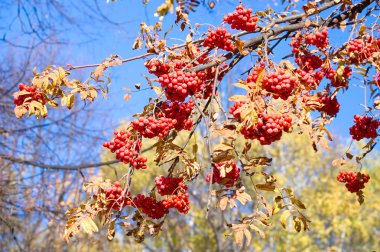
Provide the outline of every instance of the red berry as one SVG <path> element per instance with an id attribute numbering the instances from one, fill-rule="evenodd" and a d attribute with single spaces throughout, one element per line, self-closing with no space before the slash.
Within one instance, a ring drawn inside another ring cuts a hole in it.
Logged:
<path id="1" fill-rule="evenodd" d="M 353 139 L 358 141 L 364 138 L 376 138 L 378 135 L 377 130 L 380 125 L 380 121 L 371 117 L 367 116 L 354 115 L 354 119 L 355 125 L 352 126 L 349 130 L 350 134 L 351 134 Z"/>
<path id="2" fill-rule="evenodd" d="M 245 9 L 242 5 L 238 5 L 235 11 L 231 13 L 230 13 L 224 17 L 224 21 L 229 24 L 230 24 L 232 29 L 245 30 L 243 31 L 254 32 L 256 29 L 256 24 L 258 20 L 258 17 L 252 16 L 252 9 Z"/>
<path id="3" fill-rule="evenodd" d="M 222 28 L 218 28 L 214 31 L 211 29 L 208 30 L 208 34 L 204 41 L 203 46 L 211 48 L 219 48 L 228 51 L 233 51 L 236 49 L 232 42 L 231 37 L 233 36 L 229 33 L 228 33 L 226 29 Z"/>
<path id="4" fill-rule="evenodd" d="M 147 168 L 146 164 L 147 160 L 146 158 L 140 155 L 141 147 L 141 140 L 135 139 L 132 133 L 124 131 L 115 131 L 113 140 L 109 142 L 105 142 L 103 145 L 104 147 L 110 149 L 111 152 L 116 154 L 116 159 L 120 160 L 120 161 L 131 165 L 137 169 L 145 169 Z M 117 186 L 117 184 L 114 185 Z"/>

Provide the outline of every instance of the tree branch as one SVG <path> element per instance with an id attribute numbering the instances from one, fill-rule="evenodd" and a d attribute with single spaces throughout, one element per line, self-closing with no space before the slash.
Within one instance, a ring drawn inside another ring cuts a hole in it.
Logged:
<path id="1" fill-rule="evenodd" d="M 91 163 L 75 165 L 52 165 L 41 163 L 35 161 L 14 157 L 8 155 L 0 154 L 0 159 L 2 159 L 10 161 L 16 163 L 34 166 L 37 167 L 47 169 L 58 170 L 75 171 L 79 171 L 84 169 L 93 168 L 110 165 L 115 164 L 120 162 L 121 161 L 115 159 L 115 160 L 108 161 L 95 163 Z M 156 146 L 151 146 L 141 151 L 141 153 L 144 153 L 148 151 L 153 149 Z"/>

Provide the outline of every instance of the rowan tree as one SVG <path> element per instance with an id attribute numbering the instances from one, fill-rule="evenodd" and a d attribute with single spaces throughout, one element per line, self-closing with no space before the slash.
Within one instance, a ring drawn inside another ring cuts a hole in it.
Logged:
<path id="1" fill-rule="evenodd" d="M 377 145 L 380 122 L 378 118 L 379 102 L 380 39 L 379 34 L 379 3 L 374 0 L 350 1 L 330 1 L 286 2 L 284 12 L 278 13 L 271 9 L 255 11 L 250 2 L 237 3 L 235 11 L 226 14 L 217 27 L 194 24 L 189 20 L 188 11 L 193 1 L 178 1 L 175 23 L 183 33 L 184 44 L 168 44 L 166 38 L 170 31 L 164 31 L 161 21 L 152 26 L 142 23 L 132 49 L 146 50 L 139 56 L 125 59 L 117 55 L 112 55 L 100 63 L 78 66 L 48 67 L 41 72 L 36 72 L 29 83 L 20 83 L 18 92 L 14 93 L 15 113 L 17 117 L 34 115 L 38 118 L 46 118 L 50 107 L 62 106 L 71 109 L 79 99 L 90 103 L 101 94 L 106 97 L 110 80 L 107 71 L 113 67 L 142 59 L 141 68 L 146 67 L 150 74 L 146 79 L 147 84 L 156 94 L 127 126 L 116 130 L 110 140 L 102 145 L 112 152 L 117 160 L 124 163 L 129 169 L 116 181 L 100 178 L 85 184 L 84 188 L 90 199 L 77 207 L 68 210 L 65 237 L 68 240 L 82 230 L 90 234 L 99 230 L 95 220 L 108 228 L 107 239 L 112 240 L 115 235 L 116 223 L 138 242 L 142 242 L 147 235 L 155 236 L 161 233 L 169 214 L 188 214 L 191 209 L 191 185 L 202 185 L 199 181 L 205 179 L 208 185 L 201 189 L 201 195 L 206 201 L 205 218 L 209 218 L 210 212 L 216 205 L 222 212 L 229 208 L 243 208 L 248 204 L 253 204 L 252 212 L 225 224 L 237 243 L 250 242 L 254 233 L 264 238 L 266 228 L 277 215 L 284 229 L 291 227 L 297 232 L 309 230 L 311 220 L 305 213 L 306 206 L 290 186 L 283 186 L 268 167 L 274 162 L 270 156 L 258 156 L 252 149 L 252 143 L 259 143 L 263 148 L 278 141 L 286 134 L 294 132 L 308 136 L 312 149 L 325 148 L 332 138 L 326 127 L 340 112 L 339 98 L 356 83 L 365 89 L 362 115 L 354 115 L 352 127 L 348 130 L 354 141 L 366 139 L 366 145 L 362 152 L 354 155 L 347 151 L 331 165 L 343 168 L 336 179 L 348 193 L 355 193 L 360 204 L 364 202 L 365 186 L 373 181 L 362 169 L 362 160 Z M 252 67 L 235 81 L 240 93 L 227 97 L 234 104 L 227 109 L 221 90 L 224 78 L 244 59 L 250 56 Z M 163 172 L 148 184 L 145 191 L 137 192 L 133 191 L 133 178 L 159 168 Z M 198 144 L 192 144 L 191 140 L 198 130 L 202 130 L 204 139 L 203 154 L 208 162 L 201 163 L 197 161 Z M 95 68 L 85 82 L 69 78 L 72 72 L 85 68 Z M 348 39 L 343 43 L 330 43 L 332 33 L 348 32 Z M 159 16 L 166 15 L 174 6 L 174 1 L 167 1 L 156 10 Z M 288 50 L 288 56 L 281 60 L 274 58 L 279 45 Z M 176 141 L 179 135 L 187 137 L 182 146 Z M 154 158 L 143 154 L 149 149 L 155 151 Z M 343 165 L 352 160 L 354 164 L 349 170 Z M 149 159 L 153 160 L 156 167 L 147 164 Z"/>

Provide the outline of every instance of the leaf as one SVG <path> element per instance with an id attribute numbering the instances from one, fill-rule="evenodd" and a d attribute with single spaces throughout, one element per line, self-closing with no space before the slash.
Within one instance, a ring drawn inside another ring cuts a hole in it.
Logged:
<path id="1" fill-rule="evenodd" d="M 106 70 L 106 66 L 104 64 L 100 64 L 93 72 L 93 76 L 95 77 L 95 80 L 99 80 L 103 75 L 105 70 Z"/>
<path id="2" fill-rule="evenodd" d="M 125 101 L 129 101 L 130 97 L 131 99 L 131 94 L 125 94 L 123 98 Z"/>
<path id="3" fill-rule="evenodd" d="M 306 28 L 310 26 L 311 24 L 311 20 L 310 19 L 306 19 L 305 22 L 305 26 Z"/>
<path id="4" fill-rule="evenodd" d="M 88 216 L 86 216 L 81 222 L 81 226 L 85 232 L 91 235 L 93 232 L 97 232 L 99 231 L 98 228 L 93 220 Z"/>
<path id="5" fill-rule="evenodd" d="M 161 88 L 157 86 L 151 86 L 151 87 L 155 92 L 159 97 L 162 93 L 163 92 Z"/>
<path id="6" fill-rule="evenodd" d="M 250 229 L 251 229 L 260 235 L 260 237 L 264 239 L 266 235 L 265 234 L 263 231 L 253 224 L 251 224 L 249 225 Z"/>
<path id="7" fill-rule="evenodd" d="M 226 209 L 229 198 L 225 196 L 226 197 L 222 197 L 219 202 L 219 206 L 221 210 L 225 210 Z"/>
<path id="8" fill-rule="evenodd" d="M 244 50 L 244 46 L 245 46 L 243 41 L 241 39 L 237 38 L 234 44 L 236 48 L 237 48 L 239 52 L 242 56 L 246 56 L 249 52 Z"/>
<path id="9" fill-rule="evenodd" d="M 228 128 L 227 125 L 220 129 L 216 129 L 212 132 L 223 137 L 223 139 L 229 140 L 233 140 L 236 139 L 236 126 L 232 125 L 230 126 L 234 126 L 232 128 Z"/>
<path id="10" fill-rule="evenodd" d="M 301 222 L 298 217 L 293 217 L 294 225 L 294 229 L 298 232 L 300 232 L 302 227 Z"/>
<path id="11" fill-rule="evenodd" d="M 115 225 L 116 219 L 115 219 L 113 220 L 112 220 L 108 228 L 107 234 L 107 238 L 109 241 L 113 240 L 113 239 L 115 235 Z"/>
<path id="12" fill-rule="evenodd" d="M 240 101 L 248 101 L 248 97 L 244 95 L 236 95 L 229 97 L 229 101 L 239 102 Z"/>
<path id="13" fill-rule="evenodd" d="M 252 201 L 252 199 L 250 195 L 249 194 L 245 192 L 241 193 L 238 191 L 236 191 L 236 199 L 241 202 L 242 205 L 246 205 L 248 203 L 246 202 Z"/>
<path id="14" fill-rule="evenodd" d="M 257 189 L 267 191 L 273 191 L 277 188 L 275 186 L 266 184 L 257 184 L 256 187 Z"/>
<path id="15" fill-rule="evenodd" d="M 291 202 L 297 206 L 298 207 L 302 209 L 306 209 L 306 206 L 299 200 L 295 198 L 291 198 Z"/>
<path id="16" fill-rule="evenodd" d="M 28 112 L 28 110 L 23 106 L 16 106 L 14 109 L 15 116 L 18 118 L 20 118 Z"/>
<path id="17" fill-rule="evenodd" d="M 244 235 L 244 231 L 243 230 L 239 230 L 235 232 L 234 231 L 235 243 L 241 245 L 243 242 Z"/>
<path id="18" fill-rule="evenodd" d="M 248 229 L 244 229 L 243 231 L 246 238 L 246 243 L 249 244 L 251 243 L 252 237 L 252 236 Z"/>
<path id="19" fill-rule="evenodd" d="M 74 96 L 73 94 L 69 94 L 66 98 L 66 105 L 68 109 L 71 109 L 74 105 Z"/>
<path id="20" fill-rule="evenodd" d="M 225 152 L 231 150 L 233 150 L 233 147 L 227 144 L 222 143 L 222 144 L 217 145 L 214 150 L 213 152 Z"/>
<path id="21" fill-rule="evenodd" d="M 290 210 L 287 210 L 283 212 L 280 218 L 280 222 L 284 229 L 286 229 L 286 222 L 289 216 L 290 218 L 291 214 Z"/>

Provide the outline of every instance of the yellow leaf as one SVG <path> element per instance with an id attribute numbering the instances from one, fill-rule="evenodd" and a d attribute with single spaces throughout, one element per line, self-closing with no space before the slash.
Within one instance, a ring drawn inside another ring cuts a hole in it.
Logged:
<path id="1" fill-rule="evenodd" d="M 240 101 L 248 101 L 248 97 L 244 95 L 236 95 L 229 97 L 229 101 L 239 102 Z"/>
<path id="2" fill-rule="evenodd" d="M 242 244 L 244 236 L 244 232 L 243 230 L 239 230 L 234 233 L 235 241 L 236 243 L 240 245 L 241 244 Z"/>
<path id="3" fill-rule="evenodd" d="M 151 87 L 155 92 L 159 97 L 162 93 L 162 89 L 160 87 L 156 86 L 151 86 Z"/>
<path id="4" fill-rule="evenodd" d="M 222 197 L 224 198 L 220 199 L 219 204 L 219 206 L 221 210 L 225 210 L 226 209 L 229 198 L 227 197 Z"/>
<path id="5" fill-rule="evenodd" d="M 17 106 L 14 108 L 14 112 L 17 118 L 20 118 L 27 113 L 28 110 L 23 106 Z"/>
<path id="6" fill-rule="evenodd" d="M 69 94 L 66 98 L 65 96 L 66 100 L 66 105 L 68 109 L 71 109 L 73 107 L 74 103 L 74 96 L 73 94 Z"/>
<path id="7" fill-rule="evenodd" d="M 306 206 L 299 200 L 295 198 L 291 198 L 291 202 L 297 206 L 302 209 L 306 209 Z"/>
<path id="8" fill-rule="evenodd" d="M 94 232 L 98 232 L 98 228 L 93 220 L 88 216 L 85 216 L 81 222 L 81 226 L 85 232 L 91 235 Z"/>
<path id="9" fill-rule="evenodd" d="M 285 230 L 286 228 L 286 222 L 289 216 L 291 216 L 291 214 L 290 210 L 287 210 L 283 212 L 280 218 L 281 225 L 282 225 Z"/>
<path id="10" fill-rule="evenodd" d="M 272 185 L 262 184 L 257 184 L 256 187 L 257 189 L 267 191 L 274 191 L 276 187 Z"/>
<path id="11" fill-rule="evenodd" d="M 245 234 L 247 244 L 251 244 L 250 243 L 252 239 L 252 236 L 248 229 L 244 229 L 243 232 L 244 230 L 244 236 Z"/>

